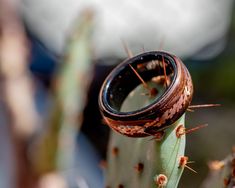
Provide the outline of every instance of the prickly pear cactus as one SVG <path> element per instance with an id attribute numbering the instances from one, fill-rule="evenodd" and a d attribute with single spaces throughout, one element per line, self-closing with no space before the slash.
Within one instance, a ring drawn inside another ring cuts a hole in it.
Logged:
<path id="1" fill-rule="evenodd" d="M 209 167 L 210 171 L 208 176 L 206 180 L 204 182 L 202 186 L 202 188 L 234 188 L 235 186 L 235 148 L 232 150 L 234 150 L 232 154 L 226 157 L 224 160 L 220 161 L 212 161 L 209 163 Z"/>
<path id="2" fill-rule="evenodd" d="M 108 163 L 106 171 L 106 186 L 110 188 L 114 187 L 131 188 L 141 188 L 146 187 L 150 188 L 163 187 L 172 188 L 177 187 L 179 181 L 183 171 L 184 167 L 181 163 L 181 159 L 184 155 L 185 147 L 185 135 L 177 136 L 177 131 L 184 126 L 184 114 L 180 119 L 170 126 L 160 138 L 131 138 L 118 134 L 120 133 L 112 132 L 108 151 Z"/>
<path id="3" fill-rule="evenodd" d="M 190 75 L 185 67 L 179 59 L 167 53 L 158 51 L 144 53 L 126 60 L 111 72 L 104 83 L 101 89 L 99 101 L 101 112 L 107 125 L 116 131 L 111 132 L 108 153 L 108 159 L 106 171 L 106 188 L 176 188 L 184 169 L 187 165 L 188 159 L 184 154 L 185 150 L 185 112 L 191 101 L 193 89 Z"/>

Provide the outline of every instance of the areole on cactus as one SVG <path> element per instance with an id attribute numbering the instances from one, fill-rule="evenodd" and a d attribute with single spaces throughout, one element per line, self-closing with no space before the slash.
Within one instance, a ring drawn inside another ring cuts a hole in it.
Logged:
<path id="1" fill-rule="evenodd" d="M 115 68 L 106 79 L 101 89 L 99 99 L 100 110 L 107 125 L 116 131 L 111 133 L 108 154 L 108 163 L 106 171 L 106 183 L 107 187 L 131 187 L 135 188 L 152 187 L 166 187 L 170 188 L 177 187 L 180 178 L 188 160 L 184 155 L 185 147 L 185 129 L 184 127 L 185 113 L 192 99 L 193 89 L 191 78 L 185 66 L 180 59 L 175 56 L 165 52 L 157 51 L 152 51 L 141 54 L 126 60 Z"/>

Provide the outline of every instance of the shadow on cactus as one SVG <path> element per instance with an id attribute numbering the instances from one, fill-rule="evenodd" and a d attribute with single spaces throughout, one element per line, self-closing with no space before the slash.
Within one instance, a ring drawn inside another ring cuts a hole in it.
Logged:
<path id="1" fill-rule="evenodd" d="M 187 164 L 189 163 L 188 158 L 184 155 L 185 149 L 185 135 L 187 131 L 185 128 L 185 113 L 191 103 L 193 91 L 192 81 L 187 69 L 180 59 L 175 56 L 165 52 L 157 51 L 151 51 L 127 59 L 113 70 L 106 79 L 101 89 L 99 99 L 100 109 L 106 124 L 114 130 L 111 134 L 108 152 L 108 161 L 106 171 L 106 188 L 117 187 L 122 188 L 129 187 L 138 188 L 149 187 L 147 188 L 156 187 L 162 188 L 164 187 L 173 188 L 177 186 L 185 166 L 192 170 Z"/>

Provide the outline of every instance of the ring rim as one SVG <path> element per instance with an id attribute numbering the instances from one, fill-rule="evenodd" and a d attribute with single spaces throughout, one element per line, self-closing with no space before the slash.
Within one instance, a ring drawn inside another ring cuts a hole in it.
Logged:
<path id="1" fill-rule="evenodd" d="M 122 134 L 133 137 L 139 137 L 148 136 L 153 133 L 160 130 L 165 127 L 171 124 L 182 116 L 191 102 L 193 93 L 193 87 L 191 77 L 186 67 L 179 58 L 166 52 L 162 51 L 149 51 L 151 52 L 146 52 L 125 60 L 120 64 L 112 70 L 105 80 L 101 88 L 99 96 L 99 107 L 102 115 L 106 123 L 113 129 Z M 109 103 L 107 99 L 111 97 L 108 94 L 108 92 L 113 86 L 112 84 L 120 73 L 120 71 L 123 71 L 129 64 L 134 65 L 141 62 L 146 62 L 145 57 L 149 57 L 160 56 L 169 60 L 168 62 L 173 68 L 174 75 L 172 80 L 169 86 L 160 97 L 159 97 L 150 104 L 140 109 L 128 112 L 121 112 L 113 108 Z M 161 116 L 166 115 L 167 110 L 171 109 L 183 95 L 182 107 L 175 107 L 177 110 L 170 119 L 169 117 L 165 122 L 157 123 L 157 121 L 155 125 L 151 123 Z M 185 88 L 187 87 L 189 95 L 185 97 Z"/>

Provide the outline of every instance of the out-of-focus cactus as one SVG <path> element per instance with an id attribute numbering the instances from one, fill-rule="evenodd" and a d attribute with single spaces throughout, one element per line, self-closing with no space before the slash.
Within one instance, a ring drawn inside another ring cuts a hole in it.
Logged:
<path id="1" fill-rule="evenodd" d="M 209 163 L 209 167 L 210 171 L 209 174 L 207 178 L 204 182 L 202 186 L 202 188 L 234 188 L 235 186 L 235 147 L 232 154 L 228 156 L 223 160 L 219 161 L 212 161 Z"/>
<path id="2" fill-rule="evenodd" d="M 36 161 L 34 161 L 37 173 L 41 174 L 55 170 L 70 168 L 73 161 L 74 152 L 76 140 L 76 136 L 80 128 L 83 109 L 86 101 L 86 94 L 89 82 L 92 74 L 91 46 L 92 15 L 90 11 L 86 11 L 78 17 L 80 18 L 76 22 L 76 26 L 70 36 L 66 50 L 64 59 L 58 75 L 55 81 L 55 101 L 48 129 L 42 137 L 37 148 Z"/>
<path id="3" fill-rule="evenodd" d="M 157 188 L 176 188 L 185 167 L 189 159 L 184 155 L 185 147 L 185 112 L 192 98 L 192 94 L 193 90 L 190 76 L 185 67 L 179 59 L 171 55 L 164 52 L 148 52 L 126 60 L 113 70 L 107 78 L 101 89 L 99 102 L 101 111 L 105 121 L 109 126 L 118 132 L 127 136 L 124 136 L 115 132 L 111 132 L 110 143 L 109 142 L 107 167 L 105 168 L 106 176 L 106 188 Z"/>

